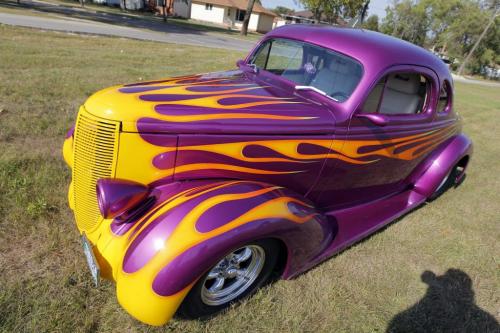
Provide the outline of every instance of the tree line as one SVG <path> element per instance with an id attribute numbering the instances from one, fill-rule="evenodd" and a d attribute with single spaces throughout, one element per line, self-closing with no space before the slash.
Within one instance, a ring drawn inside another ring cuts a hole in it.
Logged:
<path id="1" fill-rule="evenodd" d="M 393 0 L 386 9 L 386 16 L 381 20 L 375 15 L 369 17 L 363 24 L 364 28 L 374 30 L 406 40 L 446 57 L 450 60 L 452 68 L 460 72 L 481 73 L 485 67 L 495 68 L 500 66 L 500 0 Z"/>
<path id="2" fill-rule="evenodd" d="M 381 19 L 375 15 L 368 17 L 362 24 L 363 28 L 377 31 L 397 37 L 428 49 L 444 57 L 450 61 L 452 69 L 462 72 L 481 73 L 486 67 L 493 68 L 500 68 L 500 0 L 392 0 L 386 8 L 386 16 Z M 340 19 L 346 20 L 364 17 L 370 0 L 297 0 L 303 7 L 311 11 L 317 21 L 325 21 L 331 23 L 338 23 Z M 294 12 L 284 7 L 274 9 L 277 14 L 291 14 Z"/>

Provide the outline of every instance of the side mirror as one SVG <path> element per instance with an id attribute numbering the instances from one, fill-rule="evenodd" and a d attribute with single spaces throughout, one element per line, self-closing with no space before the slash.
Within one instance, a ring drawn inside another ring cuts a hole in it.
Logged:
<path id="1" fill-rule="evenodd" d="M 387 116 L 383 114 L 365 113 L 359 113 L 355 115 L 355 117 L 360 118 L 368 119 L 369 120 L 374 124 L 378 126 L 386 126 L 389 121 L 388 117 Z"/>
<path id="2" fill-rule="evenodd" d="M 259 68 L 254 64 L 249 64 L 244 61 L 246 60 L 238 60 L 236 63 L 239 69 L 244 71 L 247 70 L 252 70 L 253 73 L 257 73 L 259 72 Z"/>

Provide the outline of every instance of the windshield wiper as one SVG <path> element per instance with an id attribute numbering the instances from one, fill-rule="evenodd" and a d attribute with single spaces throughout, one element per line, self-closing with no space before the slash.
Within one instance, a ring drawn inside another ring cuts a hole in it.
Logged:
<path id="1" fill-rule="evenodd" d="M 295 85 L 295 90 L 300 90 L 298 91 L 304 90 L 308 90 L 313 91 L 331 99 L 337 102 L 339 102 L 339 100 L 334 98 L 330 96 L 325 92 L 313 86 L 303 86 L 297 85 L 296 87 Z"/>

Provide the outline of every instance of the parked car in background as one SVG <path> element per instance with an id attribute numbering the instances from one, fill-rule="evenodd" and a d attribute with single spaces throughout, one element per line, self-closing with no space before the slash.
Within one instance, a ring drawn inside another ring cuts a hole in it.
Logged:
<path id="1" fill-rule="evenodd" d="M 371 31 L 298 24 L 280 27 L 267 34 L 235 69 L 230 71 L 177 77 L 111 87 L 95 93 L 80 108 L 75 128 L 68 133 L 63 150 L 73 176 L 69 192 L 69 205 L 73 210 L 91 272 L 96 283 L 102 278 L 115 281 L 119 303 L 136 319 L 152 325 L 163 325 L 178 311 L 195 318 L 211 315 L 247 296 L 266 283 L 274 271 L 285 279 L 293 278 L 418 206 L 437 197 L 449 187 L 462 181 L 472 152 L 472 142 L 461 130 L 460 119 L 453 109 L 453 82 L 445 63 L 428 51 L 403 41 Z"/>
<path id="2" fill-rule="evenodd" d="M 481 68 L 481 75 L 482 75 L 486 78 L 492 80 L 500 80 L 500 68 L 495 68 L 487 66 L 485 66 Z"/>

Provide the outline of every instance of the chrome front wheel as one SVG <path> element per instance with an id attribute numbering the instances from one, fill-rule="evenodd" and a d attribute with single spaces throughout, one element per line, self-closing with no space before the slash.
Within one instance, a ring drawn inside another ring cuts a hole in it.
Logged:
<path id="1" fill-rule="evenodd" d="M 265 263 L 265 251 L 261 246 L 255 245 L 248 245 L 230 253 L 212 268 L 206 277 L 201 292 L 201 298 L 204 303 L 211 306 L 217 306 L 234 300 L 249 288 L 258 277 Z"/>
<path id="2" fill-rule="evenodd" d="M 248 243 L 229 251 L 212 266 L 205 275 L 200 278 L 189 292 L 180 307 L 178 313 L 182 316 L 189 318 L 206 318 L 222 310 L 244 298 L 249 296 L 262 286 L 269 280 L 276 265 L 280 254 L 281 249 L 277 241 L 270 239 L 265 239 Z"/>

